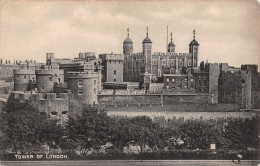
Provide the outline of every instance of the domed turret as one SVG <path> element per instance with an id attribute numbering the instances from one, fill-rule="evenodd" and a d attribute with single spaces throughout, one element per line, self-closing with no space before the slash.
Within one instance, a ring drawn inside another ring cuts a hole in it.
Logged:
<path id="1" fill-rule="evenodd" d="M 133 44 L 132 40 L 129 38 L 129 36 L 124 40 L 123 44 Z"/>
<path id="2" fill-rule="evenodd" d="M 144 39 L 142 43 L 143 47 L 143 56 L 145 64 L 145 71 L 149 73 L 152 73 L 152 42 L 150 38 L 148 36 L 148 26 L 147 29 L 147 33 L 146 33 L 147 35 L 145 39 Z"/>
<path id="3" fill-rule="evenodd" d="M 133 53 L 133 42 L 129 37 L 129 28 L 126 30 L 128 31 L 127 38 L 124 40 L 123 45 L 123 54 L 126 55 L 131 55 L 129 54 Z"/>
<path id="4" fill-rule="evenodd" d="M 191 66 L 192 68 L 197 67 L 198 59 L 198 50 L 199 44 L 195 39 L 195 29 L 193 32 L 193 40 L 190 42 L 189 47 L 189 53 L 193 54 L 192 55 L 192 64 Z"/>
<path id="5" fill-rule="evenodd" d="M 193 39 L 190 43 L 190 45 L 200 46 L 199 45 L 199 44 L 195 39 L 195 29 L 193 32 Z"/>
<path id="6" fill-rule="evenodd" d="M 173 53 L 175 52 L 175 46 L 173 42 L 172 41 L 172 31 L 170 35 L 171 35 L 171 41 L 168 45 L 168 52 Z"/>

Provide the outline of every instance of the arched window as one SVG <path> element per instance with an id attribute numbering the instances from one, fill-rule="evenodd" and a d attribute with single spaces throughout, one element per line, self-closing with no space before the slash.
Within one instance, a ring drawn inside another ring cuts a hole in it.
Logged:
<path id="1" fill-rule="evenodd" d="M 114 70 L 114 75 L 116 75 L 116 70 Z"/>

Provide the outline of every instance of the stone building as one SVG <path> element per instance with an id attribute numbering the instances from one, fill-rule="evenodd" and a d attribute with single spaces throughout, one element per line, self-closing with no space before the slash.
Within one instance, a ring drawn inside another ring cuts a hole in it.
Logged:
<path id="1" fill-rule="evenodd" d="M 29 69 L 25 68 L 23 69 L 15 69 L 13 70 L 14 76 L 14 91 L 29 91 L 35 88 L 36 86 L 36 80 L 35 69 Z"/>
<path id="2" fill-rule="evenodd" d="M 164 82 L 164 92 L 173 93 L 178 93 L 180 92 L 185 94 L 186 93 L 195 93 L 195 81 L 194 77 L 191 72 L 191 70 L 188 70 L 187 74 L 181 75 L 183 74 L 163 74 Z"/>
<path id="3" fill-rule="evenodd" d="M 147 33 L 145 38 L 142 43 L 143 47 L 143 51 L 140 53 L 133 53 L 133 42 L 129 37 L 129 33 L 123 44 L 124 62 L 124 81 L 134 82 L 138 82 L 144 80 L 150 80 L 153 82 L 157 82 L 159 77 L 162 77 L 163 74 L 186 74 L 188 68 L 197 68 L 198 58 L 198 51 L 199 43 L 195 39 L 195 29 L 193 32 L 193 39 L 189 45 L 189 53 L 175 53 L 175 46 L 172 40 L 172 32 L 171 35 L 171 41 L 168 45 L 168 52 L 164 53 L 158 52 L 152 53 L 152 42 L 148 35 L 148 26 L 147 29 Z M 144 77 L 144 72 L 146 77 L 150 77 L 149 79 Z"/>
<path id="4" fill-rule="evenodd" d="M 49 66 L 47 62 L 47 65 L 41 66 L 43 67 L 39 70 L 35 70 L 36 78 L 36 83 L 37 91 L 40 92 L 53 92 L 54 90 L 54 84 L 57 83 L 59 84 L 64 83 L 64 71 L 61 69 L 59 69 L 59 65 L 55 64 L 50 64 Z"/>
<path id="5" fill-rule="evenodd" d="M 45 114 L 51 118 L 53 119 L 57 119 L 60 124 L 64 125 L 68 118 L 69 104 L 69 97 L 67 93 L 62 93 L 57 95 L 56 93 L 33 93 L 29 91 L 25 92 L 17 91 L 13 91 L 11 94 L 11 98 L 16 101 L 22 102 L 29 101 L 32 105 L 36 106 L 41 114 Z"/>
<path id="6" fill-rule="evenodd" d="M 241 105 L 241 108 L 246 109 L 252 109 L 259 108 L 259 81 L 258 66 L 256 65 L 241 65 L 241 69 L 226 68 L 221 70 L 220 74 L 219 85 L 219 102 L 224 103 L 237 103 Z"/>
<path id="7" fill-rule="evenodd" d="M 67 75 L 68 84 L 68 88 L 77 99 L 86 104 L 93 105 L 91 104 L 96 104 L 98 103 L 97 99 L 98 89 L 98 83 L 99 77 L 100 77 L 98 72 L 68 72 Z"/>
<path id="8" fill-rule="evenodd" d="M 102 77 L 102 82 L 107 83 L 112 83 L 110 82 L 119 83 L 123 83 L 123 67 L 124 55 L 122 54 L 116 54 L 110 53 L 112 54 L 101 54 L 100 53 L 99 58 L 102 59 L 102 64 L 103 68 L 102 73 L 103 79 Z"/>

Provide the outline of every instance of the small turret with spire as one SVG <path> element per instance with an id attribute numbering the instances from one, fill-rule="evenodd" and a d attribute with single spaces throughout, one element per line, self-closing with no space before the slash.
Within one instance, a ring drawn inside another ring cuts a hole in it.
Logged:
<path id="1" fill-rule="evenodd" d="M 175 46 L 173 42 L 172 41 L 172 31 L 170 34 L 171 37 L 171 41 L 168 45 L 168 52 L 173 53 L 175 52 Z"/>
<path id="2" fill-rule="evenodd" d="M 198 51 L 199 43 L 195 40 L 195 36 L 196 32 L 194 28 L 193 33 L 193 40 L 190 42 L 189 47 L 189 53 L 193 54 L 192 55 L 192 61 L 191 66 L 192 68 L 197 67 L 198 59 Z"/>
<path id="3" fill-rule="evenodd" d="M 147 29 L 146 27 L 147 31 L 146 35 L 147 35 L 145 39 L 144 38 L 143 43 L 152 43 L 151 39 L 149 38 L 148 33 L 149 29 L 147 25 Z"/>

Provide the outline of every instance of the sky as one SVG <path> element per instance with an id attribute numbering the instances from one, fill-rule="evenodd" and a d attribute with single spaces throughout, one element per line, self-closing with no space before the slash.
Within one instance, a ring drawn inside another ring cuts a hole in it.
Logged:
<path id="1" fill-rule="evenodd" d="M 188 46 L 193 38 L 193 29 L 196 29 L 196 39 L 199 43 L 199 61 L 206 61 L 214 63 L 220 63 L 225 62 L 232 66 L 238 67 L 242 64 L 260 64 L 260 5 L 259 0 L 205 1 L 194 0 L 190 1 L 137 1 L 76 1 L 68 0 L 64 1 L 54 0 L 37 1 L 31 0 L 22 1 L 14 0 L 2 0 L 0 4 L 0 58 L 10 60 L 21 60 L 32 59 L 38 62 L 45 62 L 47 52 L 55 53 L 55 58 L 72 58 L 77 57 L 79 52 L 95 52 L 97 56 L 102 53 L 117 53 L 119 54 L 123 52 L 123 42 L 127 35 L 127 28 L 130 28 L 130 37 L 133 41 L 134 45 L 134 52 L 142 52 L 142 42 L 146 35 L 146 27 L 149 26 L 149 36 L 152 41 L 152 52 L 165 52 L 167 35 L 166 26 L 173 35 L 173 41 L 176 46 L 175 52 L 180 53 L 184 53 L 188 52 Z"/>

